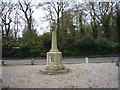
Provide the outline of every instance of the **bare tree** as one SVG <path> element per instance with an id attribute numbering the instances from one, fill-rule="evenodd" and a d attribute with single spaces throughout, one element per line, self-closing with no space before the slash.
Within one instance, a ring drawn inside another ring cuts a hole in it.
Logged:
<path id="1" fill-rule="evenodd" d="M 98 27 L 100 26 L 100 22 L 98 18 L 99 15 L 98 10 L 97 4 L 98 5 L 96 2 L 89 2 L 87 5 L 87 9 L 86 10 L 90 15 L 91 22 L 92 32 L 92 36 L 96 39 L 98 36 Z"/>
<path id="2" fill-rule="evenodd" d="M 78 31 L 79 29 L 81 34 L 79 35 L 84 36 L 85 34 L 85 23 L 86 19 L 85 21 L 86 14 L 84 8 L 84 4 L 78 3 L 76 3 L 73 8 L 72 11 L 73 9 L 75 20 L 76 18 L 75 23 L 76 21 L 76 27 Z"/>
<path id="3" fill-rule="evenodd" d="M 114 2 L 100 2 L 98 6 L 99 6 L 99 12 L 100 16 L 97 16 L 101 23 L 103 28 L 104 34 L 104 35 L 108 40 L 110 37 L 110 29 L 111 17 L 114 5 Z"/>
<path id="4" fill-rule="evenodd" d="M 58 0 L 51 1 L 53 0 L 49 1 L 51 2 L 47 2 L 47 1 L 43 3 L 39 3 L 38 7 L 42 6 L 44 10 L 48 11 L 49 13 L 50 14 L 46 14 L 48 20 L 55 19 L 57 19 L 57 27 L 59 28 L 57 28 L 59 32 L 60 22 L 60 18 L 63 14 L 63 12 L 64 12 L 66 7 L 70 5 L 69 4 L 68 1 Z"/>
<path id="5" fill-rule="evenodd" d="M 1 24 L 2 34 L 2 36 L 7 38 L 10 37 L 12 32 L 11 27 L 12 18 L 11 15 L 12 11 L 16 8 L 14 8 L 14 4 L 9 1 L 10 2 L 2 2 L 1 0 L 0 5 L 1 9 L 0 10 Z"/>
<path id="6" fill-rule="evenodd" d="M 26 18 L 23 20 L 27 22 L 28 30 L 32 30 L 32 15 L 34 11 L 31 9 L 31 2 L 23 1 L 23 2 L 22 4 L 19 0 L 20 10 L 24 13 L 25 17 Z"/>
<path id="7" fill-rule="evenodd" d="M 23 14 L 25 15 L 20 17 L 25 21 L 26 24 L 27 22 L 27 32 L 26 30 L 24 34 L 26 34 L 27 38 L 32 38 L 35 34 L 35 32 L 33 26 L 33 19 L 32 15 L 34 11 L 32 8 L 32 4 L 31 1 L 23 0 L 23 2 L 21 2 L 19 1 L 20 10 L 24 13 Z"/>
<path id="8" fill-rule="evenodd" d="M 20 22 L 20 15 L 19 10 L 20 9 L 16 8 L 14 15 L 13 19 L 14 17 L 13 25 L 14 23 L 13 28 L 14 32 L 13 30 L 14 36 L 16 39 L 17 37 L 19 32 Z M 17 3 L 16 6 L 18 6 Z"/>
<path id="9" fill-rule="evenodd" d="M 118 37 L 118 42 L 120 42 L 120 2 L 117 2 L 115 6 L 116 10 L 116 19 L 115 17 L 117 29 Z"/>

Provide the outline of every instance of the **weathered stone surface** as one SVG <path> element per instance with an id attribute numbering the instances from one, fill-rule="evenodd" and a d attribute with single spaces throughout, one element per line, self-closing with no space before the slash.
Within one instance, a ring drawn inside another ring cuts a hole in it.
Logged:
<path id="1" fill-rule="evenodd" d="M 47 64 L 45 68 L 43 69 L 45 70 L 40 70 L 40 72 L 42 72 L 44 74 L 50 74 L 51 75 L 52 74 L 65 73 L 69 72 L 69 69 L 66 69 L 64 65 L 62 65 L 62 53 L 60 52 L 47 52 Z"/>
<path id="2" fill-rule="evenodd" d="M 40 70 L 41 73 L 49 75 L 60 74 L 68 73 L 70 70 L 71 69 L 67 69 L 65 68 L 63 69 L 59 70 L 61 69 L 56 70 L 50 69 L 52 70 L 48 69 L 50 70 Z"/>
<path id="3" fill-rule="evenodd" d="M 60 65 L 62 61 L 62 53 L 60 52 L 47 52 L 47 65 Z"/>
<path id="4" fill-rule="evenodd" d="M 50 25 L 51 28 L 50 28 L 52 32 L 52 43 L 51 47 L 50 52 L 47 52 L 47 64 L 45 68 L 43 69 L 45 70 L 40 70 L 40 72 L 42 72 L 44 74 L 52 74 L 61 73 L 65 73 L 69 71 L 69 69 L 67 69 L 63 66 L 65 65 L 62 65 L 62 52 L 59 52 L 58 48 L 57 50 L 57 34 L 56 36 L 57 25 L 55 20 L 53 20 Z"/>
<path id="5" fill-rule="evenodd" d="M 53 20 L 52 22 L 51 20 L 50 28 L 52 32 L 52 39 L 51 48 L 50 52 L 59 52 L 59 50 L 57 48 L 57 33 L 56 35 L 57 28 L 57 24 L 55 20 Z"/>

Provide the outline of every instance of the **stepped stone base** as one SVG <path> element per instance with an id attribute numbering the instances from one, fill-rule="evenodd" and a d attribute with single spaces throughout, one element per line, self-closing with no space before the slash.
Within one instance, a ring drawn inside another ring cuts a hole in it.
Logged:
<path id="1" fill-rule="evenodd" d="M 51 75 L 58 74 L 62 74 L 67 73 L 71 70 L 69 69 L 64 68 L 63 70 L 49 70 L 45 69 L 43 70 L 39 70 L 42 74 Z"/>
<path id="2" fill-rule="evenodd" d="M 49 75 L 61 73 L 66 73 L 70 71 L 70 69 L 66 69 L 64 65 L 62 65 L 62 53 L 58 51 L 54 52 L 47 52 L 47 64 L 45 68 L 43 69 L 45 70 L 40 70 L 41 73 L 46 74 L 51 74 Z"/>
<path id="3" fill-rule="evenodd" d="M 67 73 L 71 70 L 70 69 L 66 69 L 63 65 L 48 65 L 50 66 L 46 66 L 44 70 L 40 70 L 41 73 L 51 75 L 58 74 L 59 73 L 64 74 L 62 73 Z"/>

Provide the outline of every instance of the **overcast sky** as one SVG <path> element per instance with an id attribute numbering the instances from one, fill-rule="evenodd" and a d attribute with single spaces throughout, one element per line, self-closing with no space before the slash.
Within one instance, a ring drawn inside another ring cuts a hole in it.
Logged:
<path id="1" fill-rule="evenodd" d="M 43 34 L 44 32 L 49 32 L 51 30 L 49 29 L 49 21 L 44 21 L 44 19 L 43 18 L 45 17 L 46 14 L 45 13 L 48 13 L 42 10 L 42 8 L 38 8 L 38 9 L 37 8 L 33 8 L 34 9 L 33 18 L 35 18 L 36 21 L 35 27 L 38 33 L 40 35 L 40 34 Z M 83 3 L 83 1 L 85 2 L 94 1 L 94 2 L 100 1 L 103 2 L 103 1 L 107 1 L 108 2 L 108 1 L 111 1 L 111 0 L 74 0 L 74 1 L 77 1 Z M 35 3 L 36 5 L 39 4 L 40 2 L 51 1 L 51 0 L 32 0 L 34 4 Z M 10 0 L 11 2 L 17 2 L 18 0 Z M 9 1 L 9 0 L 2 0 L 2 1 Z M 22 35 L 22 32 L 19 34 Z M 52 1 L 56 1 L 56 0 L 52 0 Z M 68 0 L 64 0 L 64 1 L 68 1 Z M 115 1 L 119 1 L 119 0 L 115 0 Z M 20 0 L 20 1 L 23 1 L 23 0 Z M 71 0 L 72 2 L 73 0 Z M 112 0 L 113 2 L 114 0 Z M 70 1 L 70 0 L 69 0 Z M 74 3 L 74 2 L 73 3 Z"/>
<path id="2" fill-rule="evenodd" d="M 47 26 L 49 26 L 49 22 L 47 22 L 43 21 L 43 17 L 45 17 L 45 11 L 41 10 L 43 9 L 37 8 L 39 9 L 35 9 L 33 15 L 33 16 L 37 21 L 38 26 L 37 30 L 39 31 L 39 34 L 44 34 L 42 33 L 50 31 L 49 27 Z M 92 2 L 116 2 L 120 1 L 120 0 L 63 0 L 66 1 L 72 1 L 74 4 L 74 1 L 81 2 L 79 3 Z M 32 0 L 36 3 L 47 1 L 58 1 L 56 0 Z"/>

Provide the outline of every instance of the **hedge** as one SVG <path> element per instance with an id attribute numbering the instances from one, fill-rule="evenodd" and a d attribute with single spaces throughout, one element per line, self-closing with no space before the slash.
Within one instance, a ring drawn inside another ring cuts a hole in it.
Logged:
<path id="1" fill-rule="evenodd" d="M 80 39 L 72 39 L 74 40 L 68 43 L 67 41 L 63 46 L 62 44 L 62 46 L 59 50 L 62 52 L 64 57 L 68 57 L 66 56 L 73 57 L 71 56 L 75 57 L 82 56 L 99 55 L 111 55 L 118 54 L 119 52 L 120 47 L 120 43 L 109 41 L 107 39 L 101 38 L 95 39 L 91 37 L 87 36 L 85 37 L 84 37 Z M 4 40 L 2 43 L 2 56 L 5 57 L 18 57 L 22 58 L 29 57 L 45 57 L 47 52 L 50 50 L 51 42 L 50 44 L 51 40 L 52 39 L 42 39 L 42 42 L 40 39 L 32 41 L 31 40 L 26 42 L 21 41 L 17 41 L 13 39 L 11 40 Z M 18 48 L 13 48 L 15 47 L 20 47 Z"/>

